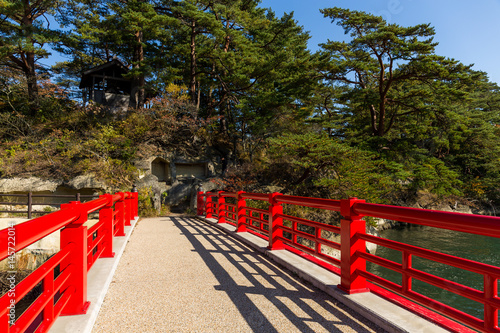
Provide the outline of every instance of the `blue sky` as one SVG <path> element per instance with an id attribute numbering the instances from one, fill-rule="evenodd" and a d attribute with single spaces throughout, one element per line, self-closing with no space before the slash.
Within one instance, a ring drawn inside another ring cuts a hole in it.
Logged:
<path id="1" fill-rule="evenodd" d="M 456 59 L 467 65 L 474 64 L 474 69 L 486 72 L 492 82 L 500 83 L 500 0 L 479 0 L 474 2 L 470 0 L 328 0 L 262 0 L 261 7 L 270 8 L 279 16 L 286 12 L 294 12 L 294 18 L 312 35 L 308 46 L 313 51 L 318 49 L 317 45 L 328 40 L 340 40 L 344 38 L 343 31 L 329 20 L 323 17 L 319 10 L 323 8 L 338 7 L 364 11 L 384 17 L 388 22 L 406 26 L 410 26 L 422 23 L 431 23 L 435 28 L 436 32 L 435 41 L 439 43 L 436 49 L 436 54 Z"/>

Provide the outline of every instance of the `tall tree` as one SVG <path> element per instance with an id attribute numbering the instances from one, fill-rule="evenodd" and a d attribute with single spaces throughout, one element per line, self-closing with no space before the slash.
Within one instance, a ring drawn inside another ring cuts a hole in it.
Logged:
<path id="1" fill-rule="evenodd" d="M 189 90 L 191 102 L 199 108 L 201 100 L 200 76 L 207 71 L 203 65 L 203 59 L 212 46 L 209 36 L 216 36 L 220 26 L 213 15 L 210 11 L 214 5 L 214 1 L 208 1 L 188 0 L 186 1 L 164 1 L 161 5 L 156 7 L 158 11 L 173 19 L 168 22 L 172 25 L 166 28 L 175 35 L 169 54 L 172 63 L 181 64 L 183 63 L 184 71 L 175 70 L 167 75 L 171 78 L 176 74 L 183 74 Z"/>
<path id="2" fill-rule="evenodd" d="M 346 34 L 350 35 L 350 41 L 329 41 L 322 45 L 322 56 L 319 74 L 322 79 L 337 86 L 342 84 L 348 87 L 349 100 L 358 102 L 354 110 L 351 106 L 350 111 L 366 115 L 369 120 L 371 136 L 384 137 L 403 116 L 423 111 L 422 99 L 431 95 L 428 88 L 440 81 L 459 79 L 464 67 L 455 61 L 434 54 L 436 43 L 433 42 L 434 30 L 429 24 L 422 24 L 411 27 L 402 27 L 396 24 L 389 24 L 380 17 L 362 12 L 335 7 L 321 10 L 324 15 L 343 28 Z M 409 91 L 400 88 L 411 82 Z"/>
<path id="3" fill-rule="evenodd" d="M 73 31 L 66 33 L 64 40 L 58 46 L 57 50 L 70 56 L 73 60 L 58 65 L 61 71 L 65 71 L 71 76 L 78 76 L 82 71 L 110 60 L 117 56 L 126 66 L 131 68 L 127 78 L 132 79 L 133 86 L 130 105 L 136 108 L 144 105 L 146 94 L 147 77 L 152 75 L 152 64 L 159 56 L 157 47 L 161 36 L 165 31 L 165 17 L 157 13 L 154 2 L 145 0 L 86 0 L 71 2 L 63 16 L 59 17 L 60 21 L 69 26 L 74 27 Z"/>
<path id="4" fill-rule="evenodd" d="M 54 33 L 50 29 L 50 24 L 46 14 L 52 14 L 61 5 L 62 1 L 51 1 L 47 0 L 33 1 L 6 0 L 0 2 L 0 61 L 2 65 L 21 70 L 24 74 L 26 79 L 28 98 L 32 105 L 31 110 L 32 116 L 36 111 L 36 104 L 38 97 L 37 72 L 37 60 L 48 56 L 49 54 L 43 46 L 49 41 L 54 40 Z"/>
<path id="5" fill-rule="evenodd" d="M 136 108 L 144 105 L 146 97 L 146 76 L 150 74 L 151 70 L 148 62 L 145 56 L 148 47 L 156 41 L 164 23 L 162 16 L 156 14 L 153 1 L 139 0 L 118 0 L 116 1 L 111 1 L 111 10 L 115 14 L 108 18 L 109 21 L 115 23 L 122 35 L 120 39 L 124 42 L 123 49 L 126 53 L 122 55 L 128 59 L 128 62 L 132 65 L 132 69 L 129 74 L 133 81 L 133 89 L 131 99 L 132 106 Z"/>
<path id="6" fill-rule="evenodd" d="M 295 108 L 300 100 L 309 93 L 303 70 L 307 68 L 310 55 L 307 49 L 308 34 L 304 33 L 291 14 L 278 18 L 269 10 L 258 7 L 259 1 L 222 1 L 191 0 L 187 1 L 169 1 L 163 9 L 166 14 L 177 20 L 170 28 L 175 37 L 172 41 L 172 47 L 167 52 L 170 65 L 175 64 L 170 74 L 170 79 L 182 82 L 188 87 L 192 101 L 200 110 L 200 116 L 219 116 L 219 123 L 217 141 L 214 145 L 220 148 L 222 156 L 232 151 L 234 160 L 239 150 L 253 151 L 255 142 L 265 142 L 260 138 L 253 142 L 253 135 L 265 135 L 266 129 L 275 128 L 279 113 Z"/>

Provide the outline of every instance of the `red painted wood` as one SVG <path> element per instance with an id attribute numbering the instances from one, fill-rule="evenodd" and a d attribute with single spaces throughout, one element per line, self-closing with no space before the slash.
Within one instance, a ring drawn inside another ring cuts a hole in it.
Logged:
<path id="1" fill-rule="evenodd" d="M 113 220 L 116 215 L 124 226 L 123 207 L 120 211 L 120 205 L 127 199 L 129 203 L 128 223 L 136 211 L 138 195 L 130 193 L 121 193 L 113 195 L 104 195 L 99 198 L 83 204 L 76 202 L 61 205 L 61 210 L 17 225 L 13 228 L 15 235 L 15 253 L 37 241 L 60 229 L 60 251 L 49 259 L 37 269 L 16 285 L 15 292 L 11 296 L 8 292 L 0 298 L 0 331 L 12 333 L 23 332 L 33 325 L 38 325 L 39 315 L 43 310 L 43 319 L 35 332 L 47 332 L 59 315 L 80 314 L 87 312 L 89 304 L 87 300 L 87 272 L 90 267 L 98 258 L 112 254 L 113 229 L 115 224 Z M 17 302 L 41 282 L 43 280 L 43 292 L 17 320 L 14 325 L 9 325 L 8 321 L 9 305 L 12 301 Z M 12 250 L 2 244 L 8 245 L 9 228 L 0 230 L 0 239 L 2 243 L 0 254 L 5 260 Z M 100 220 L 89 230 L 83 225 L 87 220 L 87 214 L 99 210 Z M 55 279 L 54 272 L 55 267 L 60 266 L 60 273 Z M 118 212 L 113 212 L 113 206 L 116 202 Z M 53 304 L 57 293 L 58 301 Z M 93 248 L 97 248 L 97 252 L 93 253 Z M 98 234 L 94 240 L 94 233 Z"/>
<path id="2" fill-rule="evenodd" d="M 434 227 L 500 238 L 500 218 L 496 217 L 473 215 L 366 203 L 355 198 L 344 200 L 336 200 L 290 196 L 279 194 L 274 195 L 256 193 L 232 192 L 221 192 L 222 197 L 236 196 L 238 201 L 236 209 L 237 215 L 237 232 L 246 231 L 268 240 L 271 250 L 278 241 L 284 248 L 340 275 L 341 281 L 340 288 L 349 293 L 371 291 L 440 325 L 457 332 L 471 332 L 467 326 L 483 332 L 500 332 L 498 325 L 498 316 L 500 305 L 498 294 L 498 281 L 500 277 L 500 267 L 493 266 L 401 243 L 366 234 L 363 216 L 369 216 Z M 485 310 L 485 320 L 479 319 L 417 293 L 412 290 L 412 279 L 417 279 L 443 289 L 484 304 Z M 477 290 L 412 268 L 412 256 L 416 256 L 480 274 L 484 276 L 484 290 Z M 283 214 L 275 210 L 285 204 L 337 211 L 341 212 L 340 228 Z M 398 264 L 365 252 L 367 241 L 402 252 L 403 264 Z M 372 274 L 366 271 L 366 260 L 403 274 L 402 285 L 396 284 Z M 269 211 L 246 207 L 245 199 L 266 201 L 270 203 Z M 341 234 L 341 244 L 334 243 L 321 237 L 321 229 Z M 321 245 L 341 249 L 341 260 L 322 254 Z M 314 242 L 314 248 L 309 248 L 297 242 L 297 237 L 305 238 Z M 308 234 L 297 229 L 300 224 L 316 228 L 314 234 Z M 268 235 L 262 233 L 263 227 L 267 222 L 262 217 L 267 213 L 270 218 Z M 292 229 L 282 225 L 283 220 L 292 221 Z M 283 231 L 291 233 L 291 239 L 283 238 Z M 260 222 L 260 228 L 250 225 L 250 221 Z M 259 217 L 252 216 L 251 212 L 260 213 Z M 330 263 L 341 265 L 340 270 Z M 367 281 L 377 282 L 376 285 Z M 274 233 L 278 230 L 280 234 Z"/>

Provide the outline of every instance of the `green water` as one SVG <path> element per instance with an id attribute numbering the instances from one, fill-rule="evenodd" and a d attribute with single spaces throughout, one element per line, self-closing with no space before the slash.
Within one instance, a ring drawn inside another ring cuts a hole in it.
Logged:
<path id="1" fill-rule="evenodd" d="M 411 226 L 402 228 L 382 231 L 381 237 L 416 246 L 500 267 L 500 239 L 496 238 L 474 235 L 422 226 Z M 413 256 L 412 266 L 416 269 L 483 291 L 483 276 L 456 268 Z M 484 309 L 482 304 L 443 290 L 417 280 L 413 279 L 412 289 L 417 292 L 463 311 L 478 318 L 483 319 Z M 401 285 L 401 274 L 386 269 L 368 262 L 368 271 Z M 376 255 L 399 263 L 403 262 L 401 252 L 378 246 Z"/>

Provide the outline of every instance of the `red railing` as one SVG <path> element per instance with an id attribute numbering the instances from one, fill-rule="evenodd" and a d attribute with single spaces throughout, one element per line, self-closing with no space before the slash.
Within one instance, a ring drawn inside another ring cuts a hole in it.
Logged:
<path id="1" fill-rule="evenodd" d="M 289 196 L 278 193 L 268 194 L 221 192 L 198 192 L 198 215 L 217 219 L 219 223 L 227 222 L 237 226 L 236 232 L 248 231 L 268 240 L 270 250 L 284 249 L 294 252 L 340 275 L 339 288 L 349 294 L 371 291 L 454 331 L 461 332 L 470 331 L 464 325 L 483 332 L 500 332 L 499 321 L 500 298 L 498 292 L 498 282 L 500 278 L 500 267 L 493 266 L 374 236 L 366 233 L 366 225 L 363 217 L 367 216 L 493 237 L 500 238 L 500 218 L 496 217 L 446 212 L 366 203 L 358 199 L 334 200 Z M 441 302 L 432 299 L 412 289 L 412 279 L 418 280 L 482 304 L 484 308 L 484 318 L 480 319 Z M 412 267 L 412 257 L 421 258 L 482 275 L 484 280 L 484 285 L 481 291 Z M 339 212 L 341 216 L 340 227 L 283 214 L 283 205 L 290 205 L 314 208 Z M 366 252 L 366 241 L 401 252 L 402 264 Z M 366 266 L 367 261 L 401 274 L 403 279 L 400 285 L 367 271 Z M 267 209 L 248 207 L 247 200 L 265 201 L 268 205 Z M 341 243 L 324 238 L 323 230 L 340 235 Z M 323 246 L 340 251 L 340 260 L 322 251 Z M 234 203 L 228 204 L 226 199 L 231 197 Z M 306 232 L 304 226 L 314 231 Z"/>
<path id="2" fill-rule="evenodd" d="M 86 203 L 72 202 L 62 205 L 59 211 L 4 229 L 0 231 L 0 260 L 7 260 L 11 273 L 15 276 L 15 253 L 56 231 L 60 230 L 60 250 L 18 284 L 13 283 L 10 290 L 0 298 L 0 332 L 10 333 L 27 332 L 47 332 L 59 315 L 85 314 L 89 305 L 87 298 L 87 273 L 98 258 L 113 257 L 113 236 L 123 235 L 124 226 L 138 215 L 138 193 L 128 193 L 107 194 Z M 16 304 L 40 283 L 42 287 L 41 295 L 21 314 L 16 313 Z M 99 221 L 89 229 L 84 225 L 89 213 L 99 211 Z"/>

